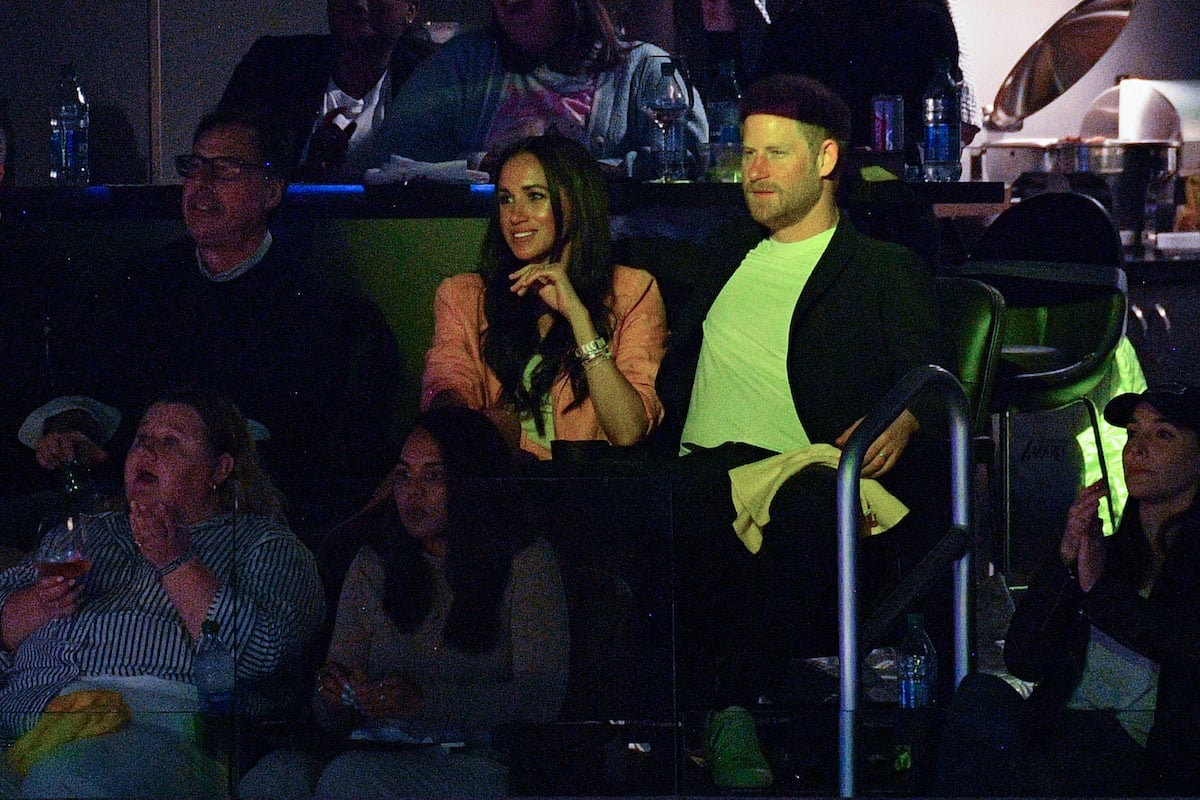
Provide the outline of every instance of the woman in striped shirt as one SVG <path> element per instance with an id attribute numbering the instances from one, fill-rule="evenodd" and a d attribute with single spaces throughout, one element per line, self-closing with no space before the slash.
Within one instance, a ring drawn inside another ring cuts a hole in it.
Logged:
<path id="1" fill-rule="evenodd" d="M 191 731 L 197 693 L 192 682 L 194 646 L 205 620 L 218 621 L 220 639 L 236 655 L 238 714 L 268 712 L 287 697 L 280 678 L 318 631 L 324 607 L 313 557 L 283 524 L 277 493 L 257 465 L 254 445 L 243 417 L 230 402 L 201 391 L 188 390 L 163 397 L 146 411 L 126 460 L 124 476 L 128 510 L 80 518 L 89 570 L 78 578 L 39 575 L 34 557 L 0 575 L 0 740 L 7 745 L 30 730 L 52 698 L 78 689 L 118 690 L 133 713 L 133 722 L 119 731 L 69 742 L 35 763 L 23 781 L 14 773 L 0 774 L 0 788 L 28 796 L 221 796 L 227 791 L 224 767 L 203 754 Z"/>

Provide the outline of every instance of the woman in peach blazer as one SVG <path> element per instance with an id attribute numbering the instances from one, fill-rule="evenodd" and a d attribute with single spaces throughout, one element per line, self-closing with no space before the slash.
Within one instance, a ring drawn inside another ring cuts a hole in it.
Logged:
<path id="1" fill-rule="evenodd" d="M 495 209 L 489 221 L 478 272 L 449 277 L 438 289 L 435 301 L 435 330 L 423 377 L 422 410 L 443 405 L 464 405 L 485 412 L 511 442 L 540 459 L 549 459 L 551 440 L 603 440 L 626 447 L 641 442 L 661 419 L 663 411 L 654 387 L 658 368 L 664 354 L 667 332 L 663 301 L 655 279 L 643 270 L 612 265 L 605 181 L 585 148 L 573 140 L 553 134 L 519 141 L 500 156 Z"/>

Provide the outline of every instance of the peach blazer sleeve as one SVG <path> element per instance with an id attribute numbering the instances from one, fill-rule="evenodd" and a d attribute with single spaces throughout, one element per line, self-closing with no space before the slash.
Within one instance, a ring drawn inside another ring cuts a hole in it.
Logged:
<path id="1" fill-rule="evenodd" d="M 486 324 L 483 308 L 484 286 L 480 275 L 469 273 L 447 278 L 438 288 L 434 303 L 435 328 L 432 345 L 427 354 L 422 382 L 422 410 L 438 392 L 450 389 L 458 393 L 471 408 L 484 409 L 497 405 L 501 385 L 483 361 L 480 343 Z M 641 397 L 651 431 L 663 418 L 663 409 L 654 385 L 665 350 L 667 337 L 665 308 L 656 280 L 645 270 L 619 266 L 614 269 L 613 330 L 610 343 L 615 364 Z M 567 440 L 605 440 L 590 398 L 575 408 L 567 410 L 575 398 L 565 374 L 552 386 L 555 438 Z M 522 436 L 522 448 L 543 459 L 550 458 L 548 450 Z"/>
<path id="2" fill-rule="evenodd" d="M 472 409 L 481 410 L 492 406 L 499 395 L 499 383 L 484 363 L 481 351 L 481 338 L 486 326 L 484 311 L 484 285 L 480 275 L 473 273 L 464 273 L 447 278 L 438 286 L 434 301 L 434 329 L 432 345 L 426 355 L 422 384 L 421 409 L 425 410 L 434 396 L 445 390 L 454 390 Z"/>
<path id="3" fill-rule="evenodd" d="M 648 433 L 663 419 L 663 408 L 656 391 L 656 380 L 659 368 L 665 354 L 668 332 L 664 302 L 655 278 L 644 270 L 618 265 L 614 272 L 614 298 L 615 328 L 612 338 L 612 348 L 616 365 L 642 398 L 649 425 Z"/>

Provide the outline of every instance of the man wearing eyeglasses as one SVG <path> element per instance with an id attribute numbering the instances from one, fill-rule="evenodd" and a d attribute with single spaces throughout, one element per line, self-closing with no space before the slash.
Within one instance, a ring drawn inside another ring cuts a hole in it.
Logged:
<path id="1" fill-rule="evenodd" d="M 369 301 L 334 291 L 285 237 L 275 238 L 269 228 L 270 217 L 283 199 L 286 185 L 276 166 L 284 156 L 279 136 L 265 116 L 246 109 L 210 113 L 198 126 L 191 152 L 175 159 L 182 185 L 182 212 L 188 234 L 150 257 L 133 259 L 111 294 L 96 307 L 95 332 L 82 358 L 85 386 L 134 420 L 164 386 L 193 384 L 228 395 L 246 416 L 260 424 L 264 462 L 286 499 L 291 527 L 308 541 L 357 507 L 388 468 L 387 438 L 378 433 L 391 419 L 400 373 L 398 345 L 378 308 Z M 65 431 L 43 436 L 37 447 L 39 463 L 48 470 L 96 454 L 80 432 Z M 122 452 L 131 431 L 123 429 L 112 441 L 111 452 Z"/>
<path id="2" fill-rule="evenodd" d="M 265 163 L 258 135 L 243 125 L 216 125 L 205 130 L 203 125 L 191 153 L 176 158 L 176 169 L 183 179 L 182 206 L 185 223 L 196 244 L 201 267 L 216 278 L 240 266 L 243 272 L 253 266 L 249 260 L 260 261 L 271 241 L 267 223 L 269 215 L 281 202 L 286 185 L 271 163 Z"/>

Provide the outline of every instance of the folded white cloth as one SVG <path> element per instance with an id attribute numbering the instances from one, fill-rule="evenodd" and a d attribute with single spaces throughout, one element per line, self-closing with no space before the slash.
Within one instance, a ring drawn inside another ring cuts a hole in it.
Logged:
<path id="1" fill-rule="evenodd" d="M 736 534 L 751 553 L 757 553 L 762 545 L 764 528 L 770 520 L 770 505 L 776 493 L 784 481 L 808 466 L 821 465 L 837 468 L 842 451 L 830 444 L 814 444 L 729 470 L 732 498 L 737 514 L 733 526 Z M 908 508 L 877 481 L 863 478 L 860 482 L 860 502 L 866 522 L 864 535 L 875 535 L 893 527 L 908 513 Z"/>
<path id="2" fill-rule="evenodd" d="M 487 172 L 468 169 L 466 159 L 433 163 L 418 161 L 393 154 L 383 167 L 367 169 L 363 181 L 365 185 L 383 185 L 401 183 L 420 178 L 443 183 L 462 183 L 481 184 L 489 182 L 490 178 Z"/>

